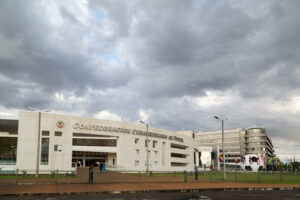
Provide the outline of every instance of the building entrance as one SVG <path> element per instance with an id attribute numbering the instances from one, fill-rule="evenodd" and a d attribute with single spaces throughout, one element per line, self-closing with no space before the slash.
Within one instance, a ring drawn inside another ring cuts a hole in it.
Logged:
<path id="1" fill-rule="evenodd" d="M 99 152 L 87 152 L 77 151 L 73 151 L 72 154 L 72 167 L 87 167 L 91 166 L 95 167 L 99 167 L 101 163 L 105 165 L 107 167 L 115 167 L 116 165 L 116 154 L 111 153 Z"/>

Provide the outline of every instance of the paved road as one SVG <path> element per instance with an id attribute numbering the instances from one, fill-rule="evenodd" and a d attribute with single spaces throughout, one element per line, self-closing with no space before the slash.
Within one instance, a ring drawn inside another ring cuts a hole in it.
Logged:
<path id="1" fill-rule="evenodd" d="M 77 195 L 55 196 L 35 196 L 13 197 L 14 196 L 8 197 L 0 197 L 0 199 L 11 200 L 77 200 L 81 199 L 88 200 L 99 200 L 97 199 L 106 200 L 136 200 L 140 199 L 147 200 L 198 200 L 205 199 L 216 200 L 220 199 L 225 200 L 257 200 L 261 199 L 266 200 L 293 200 L 300 199 L 300 191 L 247 191 L 243 192 L 218 192 L 184 193 L 161 193 L 139 194 L 119 194 L 97 195 Z"/>

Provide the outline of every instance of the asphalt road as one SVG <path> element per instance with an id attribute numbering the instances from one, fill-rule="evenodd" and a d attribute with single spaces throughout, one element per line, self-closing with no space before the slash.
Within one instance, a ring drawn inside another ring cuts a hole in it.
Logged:
<path id="1" fill-rule="evenodd" d="M 95 195 L 77 195 L 55 196 L 33 196 L 13 197 L 15 196 L 0 197 L 0 199 L 11 200 L 80 200 L 78 199 L 91 200 L 136 200 L 140 199 L 145 200 L 200 200 L 205 199 L 216 200 L 220 199 L 225 200 L 257 200 L 261 199 L 266 200 L 300 200 L 300 191 L 243 191 L 241 192 L 218 192 L 184 193 L 156 193 L 134 194 L 117 194 Z"/>

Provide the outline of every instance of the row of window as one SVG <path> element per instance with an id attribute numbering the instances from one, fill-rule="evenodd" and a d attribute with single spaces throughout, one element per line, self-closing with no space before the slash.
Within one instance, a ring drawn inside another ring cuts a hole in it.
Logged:
<path id="1" fill-rule="evenodd" d="M 198 133 L 197 138 L 201 140 L 201 139 L 212 138 L 210 139 L 215 139 L 222 138 L 222 133 L 218 132 L 220 133 L 211 134 L 207 134 L 199 135 Z M 224 137 L 239 137 L 240 133 L 238 132 L 233 132 L 229 133 L 224 133 Z"/>
<path id="2" fill-rule="evenodd" d="M 261 151 L 265 151 L 265 148 L 246 148 L 247 151 L 255 151 L 256 150 Z"/>
<path id="3" fill-rule="evenodd" d="M 140 151 L 139 149 L 135 149 L 136 155 L 139 155 Z M 159 155 L 158 154 L 158 151 L 155 150 L 153 151 L 155 156 Z M 149 155 L 151 155 L 151 151 L 149 149 L 148 151 Z"/>
<path id="4" fill-rule="evenodd" d="M 265 131 L 267 130 L 258 128 L 256 129 L 250 129 L 245 132 L 248 134 L 263 134 L 267 132 Z"/>
<path id="5" fill-rule="evenodd" d="M 268 137 L 264 136 L 254 136 L 252 137 L 246 137 L 245 139 L 246 141 L 250 140 L 259 139 L 265 139 Z"/>
<path id="6" fill-rule="evenodd" d="M 158 141 L 153 140 L 152 143 L 152 147 L 155 148 L 157 147 Z M 151 140 L 148 140 L 148 143 L 146 138 L 145 140 L 145 147 L 147 147 L 150 142 L 151 144 Z M 135 138 L 134 141 L 135 144 L 139 144 L 140 139 L 139 138 Z"/>
<path id="7" fill-rule="evenodd" d="M 72 143 L 73 146 L 99 146 L 116 147 L 117 145 L 117 140 L 115 139 L 85 139 L 77 138 L 73 138 Z"/>
<path id="8" fill-rule="evenodd" d="M 171 166 L 183 166 L 181 167 L 186 166 L 187 166 L 187 163 L 172 162 L 171 161 Z M 153 166 L 158 165 L 158 161 L 149 161 L 149 166 Z M 139 160 L 135 160 L 134 163 L 135 166 L 139 166 L 140 162 Z M 147 163 L 145 160 L 145 165 L 146 167 Z"/>
<path id="9" fill-rule="evenodd" d="M 42 136 L 50 136 L 50 131 L 42 131 Z M 62 132 L 59 131 L 55 131 L 54 134 L 54 136 L 62 136 Z"/>
<path id="10" fill-rule="evenodd" d="M 158 161 L 149 161 L 149 166 L 154 166 L 158 164 Z M 139 166 L 140 162 L 139 160 L 135 160 L 134 163 L 135 166 Z M 145 165 L 146 167 L 147 163 L 145 160 Z"/>

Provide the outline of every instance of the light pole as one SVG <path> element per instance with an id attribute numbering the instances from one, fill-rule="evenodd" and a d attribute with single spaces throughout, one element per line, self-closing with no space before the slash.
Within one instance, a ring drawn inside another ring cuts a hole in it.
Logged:
<path id="1" fill-rule="evenodd" d="M 146 174 L 148 177 L 149 169 L 149 149 L 148 136 L 149 134 L 148 129 L 149 123 L 145 123 L 145 122 L 140 120 L 139 122 L 143 124 L 146 124 Z M 151 122 L 150 123 L 151 125 Z"/>
<path id="2" fill-rule="evenodd" d="M 38 114 L 39 114 L 38 125 L 38 133 L 37 148 L 37 154 L 36 167 L 36 171 L 35 178 L 38 178 L 39 176 L 39 161 L 40 157 L 39 159 L 40 153 L 40 137 L 41 121 L 41 111 L 39 111 Z M 28 107 L 26 108 L 32 111 L 36 111 L 35 109 L 31 107 Z M 49 109 L 44 111 L 42 112 L 48 112 L 53 111 Z"/>
<path id="3" fill-rule="evenodd" d="M 224 180 L 226 180 L 226 169 L 225 158 L 226 160 L 225 155 L 224 140 L 224 121 L 227 120 L 228 120 L 228 118 L 222 119 L 218 116 L 216 115 L 213 117 L 216 119 L 220 119 L 222 122 L 222 144 L 223 160 L 223 166 Z"/>

